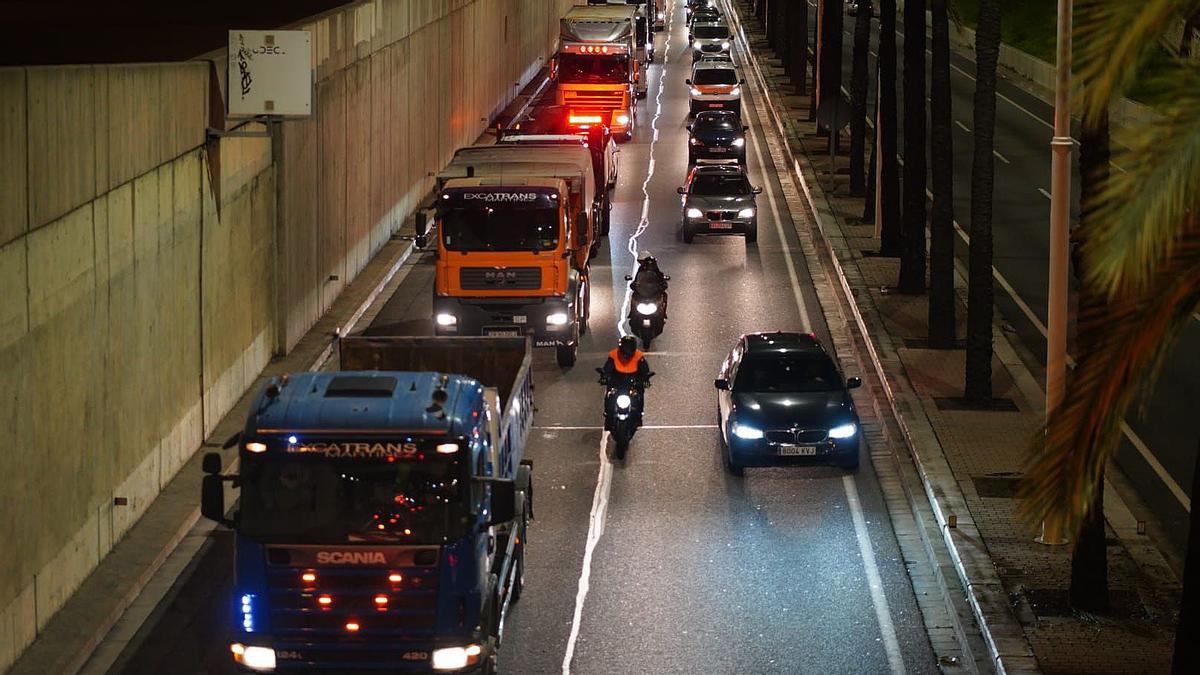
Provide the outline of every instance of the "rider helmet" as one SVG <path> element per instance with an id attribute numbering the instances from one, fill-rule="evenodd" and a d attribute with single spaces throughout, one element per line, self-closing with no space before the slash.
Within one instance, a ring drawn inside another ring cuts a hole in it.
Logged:
<path id="1" fill-rule="evenodd" d="M 637 338 L 631 335 L 625 335 L 619 340 L 618 351 L 623 360 L 627 360 L 633 356 L 637 347 Z"/>

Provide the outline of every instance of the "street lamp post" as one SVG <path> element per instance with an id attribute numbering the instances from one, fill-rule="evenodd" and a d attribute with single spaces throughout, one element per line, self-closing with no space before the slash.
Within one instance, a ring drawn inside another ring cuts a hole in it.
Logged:
<path id="1" fill-rule="evenodd" d="M 1071 195 L 1071 168 L 1072 140 L 1070 136 L 1070 113 L 1072 0 L 1057 0 L 1057 33 L 1054 135 L 1051 141 L 1052 159 L 1048 305 L 1046 418 L 1048 423 L 1062 403 L 1065 387 L 1067 330 L 1069 211 Z M 1066 544 L 1066 534 L 1057 526 L 1048 527 L 1043 521 L 1042 532 L 1036 541 L 1050 545 Z"/>

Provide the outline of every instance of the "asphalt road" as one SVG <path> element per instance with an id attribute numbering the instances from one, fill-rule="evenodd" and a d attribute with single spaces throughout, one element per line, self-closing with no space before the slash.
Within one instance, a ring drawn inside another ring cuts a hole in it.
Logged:
<path id="1" fill-rule="evenodd" d="M 675 10 L 669 33 L 659 34 L 659 54 L 634 140 L 623 145 L 610 241 L 593 262 L 592 330 L 584 337 L 578 366 L 565 372 L 554 366 L 552 352 L 536 353 L 537 411 L 528 456 L 534 461 L 538 516 L 530 528 L 526 592 L 506 621 L 500 666 L 505 673 L 881 673 L 898 670 L 927 674 L 938 671 L 869 457 L 856 475 L 828 468 L 750 469 L 742 480 L 726 476 L 719 460 L 712 378 L 722 357 L 741 333 L 767 329 L 811 330 L 828 342 L 829 336 L 774 172 L 763 165 L 763 131 L 752 112 L 750 171 L 753 183 L 762 185 L 758 245 L 747 246 L 741 238 L 703 238 L 688 246 L 679 237 L 680 203 L 675 191 L 686 171 L 687 59 L 681 10 Z M 634 248 L 653 251 L 671 277 L 671 321 L 647 358 L 658 375 L 648 393 L 646 420 L 624 462 L 610 462 L 600 429 L 602 392 L 593 372 L 617 339 L 627 273 L 634 263 L 629 240 L 639 229 L 644 204 L 648 215 Z M 111 672 L 228 672 L 228 642 L 221 618 L 230 599 L 231 536 L 218 533 L 179 581 Z M 433 268 L 430 254 L 417 261 L 371 324 L 373 331 L 429 335 Z M 874 593 L 867 580 L 873 572 L 881 579 Z M 798 286 L 790 283 L 788 265 L 794 265 Z"/>
<path id="2" fill-rule="evenodd" d="M 993 229 L 997 304 L 1003 317 L 1040 365 L 1045 365 L 1049 240 L 1050 139 L 1053 132 L 1053 108 L 1005 79 L 999 79 L 994 149 L 996 154 Z M 1193 355 L 1200 349 L 1200 320 L 1192 322 L 1167 360 L 1157 385 L 1127 419 L 1128 428 L 1117 455 L 1116 462 L 1160 521 L 1171 545 L 1181 552 L 1186 547 L 1188 516 L 1184 501 L 1190 488 L 1200 434 L 1192 423 L 1200 395 L 1200 360 Z M 970 226 L 970 185 L 973 144 L 973 103 L 975 63 L 955 53 L 951 62 L 954 168 L 954 214 L 963 234 Z M 854 16 L 844 16 L 843 86 L 849 90 L 852 64 Z M 1079 178 L 1077 144 L 1072 166 L 1072 219 L 1078 219 Z M 874 71 L 878 46 L 878 20 L 872 21 L 872 40 L 868 66 Z M 897 55 L 901 77 L 905 26 L 898 20 Z M 958 256 L 965 262 L 968 250 L 962 233 L 956 239 Z M 903 119 L 903 77 L 897 82 L 899 121 Z M 874 89 L 872 85 L 870 116 L 874 116 Z M 810 12 L 810 27 L 815 25 L 815 9 Z M 1078 124 L 1072 136 L 1079 138 Z"/>

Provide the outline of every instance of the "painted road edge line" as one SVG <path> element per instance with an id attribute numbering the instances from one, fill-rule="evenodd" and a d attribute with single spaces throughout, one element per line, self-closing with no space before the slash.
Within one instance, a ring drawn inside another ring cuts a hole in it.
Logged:
<path id="1" fill-rule="evenodd" d="M 880 625 L 891 672 L 898 675 L 906 672 L 894 625 L 891 618 L 890 607 L 883 589 L 883 585 L 867 528 L 865 518 L 853 476 L 843 475 L 843 484 L 847 500 L 851 509 L 852 518 L 865 570 L 877 620 Z"/>

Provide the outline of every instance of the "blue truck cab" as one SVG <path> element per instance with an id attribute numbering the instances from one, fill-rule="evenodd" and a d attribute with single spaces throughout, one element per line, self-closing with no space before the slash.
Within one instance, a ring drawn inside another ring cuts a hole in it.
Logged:
<path id="1" fill-rule="evenodd" d="M 520 597 L 523 581 L 525 529 L 532 514 L 532 464 L 521 459 L 533 414 L 530 347 L 524 338 L 431 338 L 355 337 L 339 341 L 340 371 L 299 373 L 271 379 L 254 400 L 244 429 L 229 442 L 238 446 L 236 475 L 222 475 L 220 454 L 205 456 L 202 514 L 236 530 L 232 657 L 244 669 L 257 672 L 304 670 L 472 673 L 493 673 L 506 610 Z M 227 516 L 224 502 L 227 484 L 241 491 L 236 511 Z"/>

